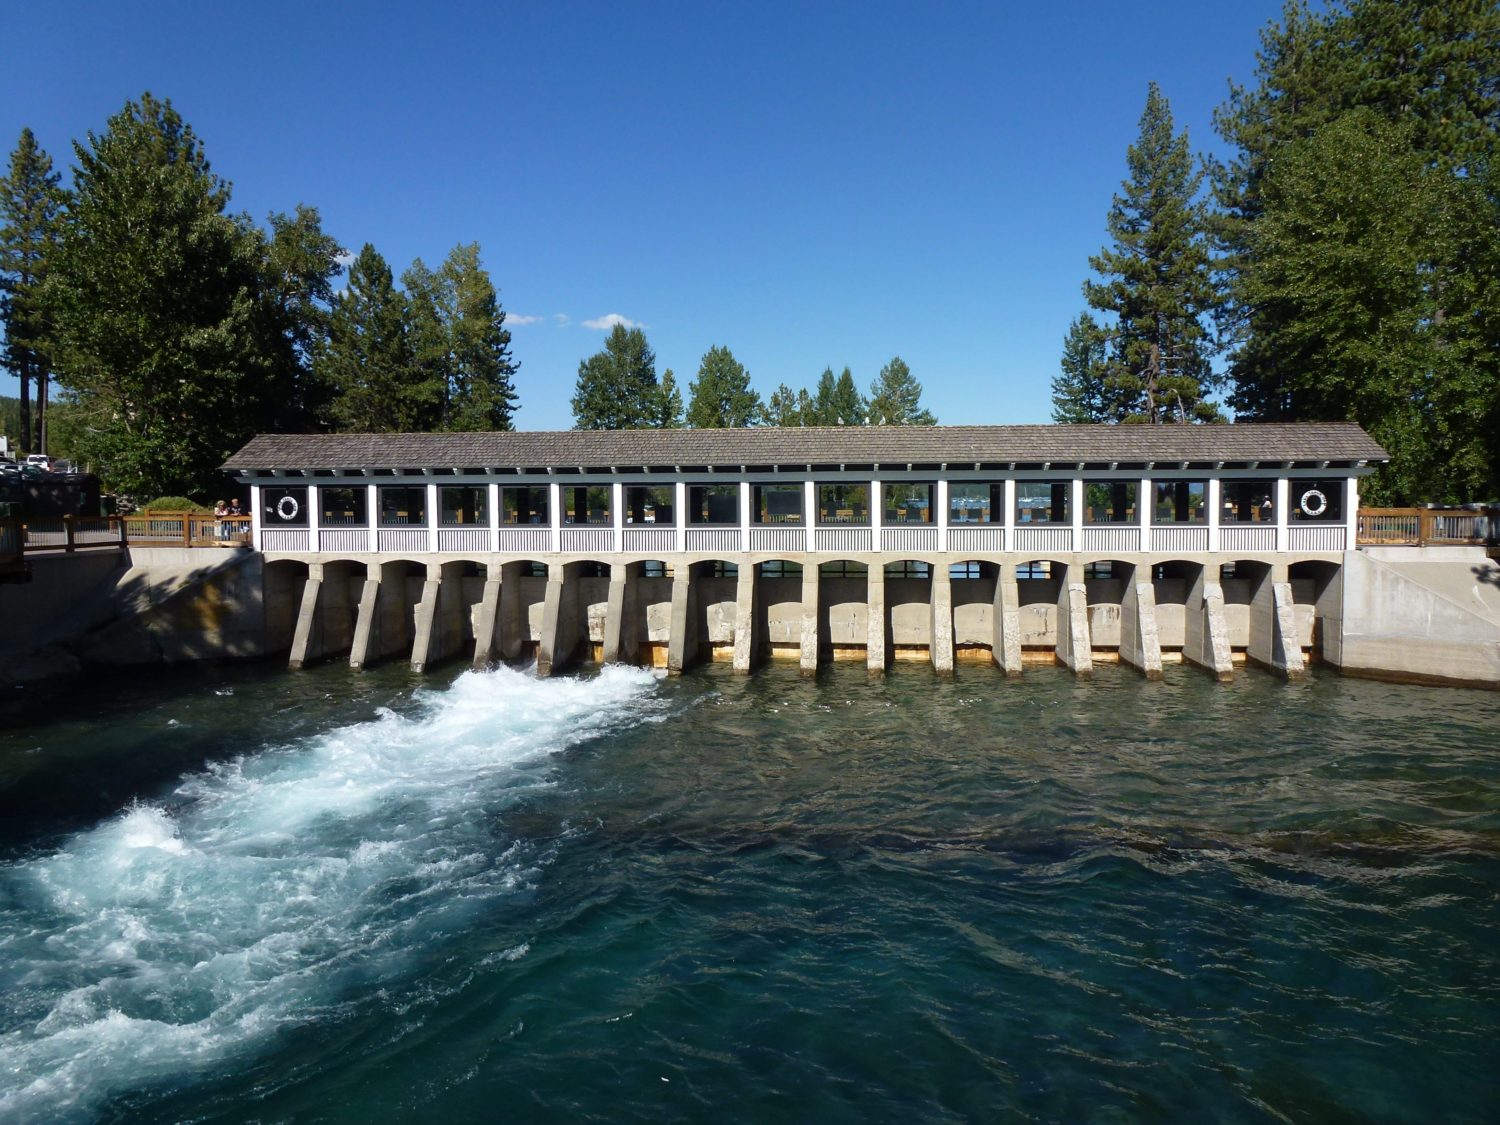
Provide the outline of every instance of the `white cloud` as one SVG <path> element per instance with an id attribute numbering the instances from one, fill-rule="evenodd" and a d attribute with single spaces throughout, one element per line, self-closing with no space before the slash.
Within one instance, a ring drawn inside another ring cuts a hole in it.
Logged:
<path id="1" fill-rule="evenodd" d="M 510 313 L 506 313 L 506 325 L 521 326 L 526 326 L 540 322 L 543 318 L 541 316 Z"/>
<path id="2" fill-rule="evenodd" d="M 646 327 L 641 323 L 633 321 L 623 315 L 611 312 L 602 317 L 581 322 L 585 328 L 596 331 L 609 330 L 616 326 L 623 326 L 629 329 Z"/>
<path id="3" fill-rule="evenodd" d="M 569 316 L 564 313 L 555 313 L 553 316 L 554 323 L 559 327 L 568 326 L 571 322 Z"/>

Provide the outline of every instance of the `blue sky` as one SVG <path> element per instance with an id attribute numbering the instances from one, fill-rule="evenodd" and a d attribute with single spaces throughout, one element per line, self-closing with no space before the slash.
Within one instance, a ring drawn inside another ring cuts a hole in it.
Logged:
<path id="1" fill-rule="evenodd" d="M 893 354 L 908 361 L 941 423 L 1046 422 L 1062 336 L 1083 305 L 1080 290 L 1152 78 L 1161 85 L 1196 151 L 1218 151 L 1210 120 L 1231 79 L 1251 80 L 1258 30 L 1279 13 L 1280 1 L 1016 4 L 324 4 L 46 3 L 0 5 L 0 142 L 8 151 L 26 124 L 64 170 L 72 163 L 72 144 L 145 89 L 170 98 L 204 140 L 214 169 L 234 183 L 233 207 L 259 217 L 303 202 L 320 207 L 326 228 L 352 250 L 369 240 L 401 271 L 416 256 L 435 263 L 457 242 L 478 241 L 512 323 L 523 429 L 567 428 L 578 361 L 599 348 L 611 313 L 643 325 L 662 369 L 672 368 L 685 389 L 710 345 L 729 345 L 764 395 L 780 382 L 811 386 L 825 366 L 850 366 L 863 388 Z M 15 379 L 0 376 L 0 393 L 16 394 Z"/>

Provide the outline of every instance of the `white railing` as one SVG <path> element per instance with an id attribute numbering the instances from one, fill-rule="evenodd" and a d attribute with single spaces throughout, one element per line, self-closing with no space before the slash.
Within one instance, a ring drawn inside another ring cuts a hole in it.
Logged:
<path id="1" fill-rule="evenodd" d="M 614 550 L 614 536 L 612 527 L 562 527 L 560 531 L 561 540 L 560 550 L 566 552 L 598 552 L 609 553 Z"/>
<path id="2" fill-rule="evenodd" d="M 740 552 L 741 548 L 740 531 L 738 527 L 688 527 L 686 531 L 686 550 L 693 551 Z"/>
<path id="3" fill-rule="evenodd" d="M 1276 528 L 1274 524 L 1256 524 L 1252 525 L 1223 525 L 1220 529 L 1220 552 L 1248 551 L 1253 552 L 1268 552 L 1276 550 Z"/>
<path id="4" fill-rule="evenodd" d="M 1068 527 L 1022 527 L 1015 528 L 1015 551 L 1068 552 L 1072 550 L 1072 529 Z"/>
<path id="5" fill-rule="evenodd" d="M 1156 552 L 1203 552 L 1208 550 L 1209 540 L 1209 530 L 1207 526 L 1190 526 L 1156 526 L 1151 529 L 1151 551 Z"/>
<path id="6" fill-rule="evenodd" d="M 939 536 L 937 527 L 925 526 L 921 527 L 885 527 L 880 530 L 880 549 L 884 551 L 935 551 L 939 549 Z"/>
<path id="7" fill-rule="evenodd" d="M 320 528 L 318 534 L 318 551 L 323 552 L 349 552 L 362 553 L 370 551 L 370 531 L 368 527 L 351 527 Z"/>
<path id="8" fill-rule="evenodd" d="M 1141 527 L 1133 525 L 1088 525 L 1081 529 L 1081 549 L 1085 551 L 1102 551 L 1128 553 L 1132 553 L 1141 551 Z"/>
<path id="9" fill-rule="evenodd" d="M 622 529 L 623 550 L 629 552 L 670 553 L 676 551 L 675 528 L 669 527 L 629 527 Z"/>
<path id="10" fill-rule="evenodd" d="M 947 551 L 952 552 L 970 551 L 999 552 L 1004 551 L 1004 528 L 1000 526 L 987 527 L 949 527 L 947 533 Z"/>
<path id="11" fill-rule="evenodd" d="M 806 528 L 800 526 L 753 526 L 749 529 L 750 551 L 782 551 L 803 552 L 807 550 Z"/>
<path id="12" fill-rule="evenodd" d="M 483 527 L 469 526 L 459 527 L 438 528 L 437 537 L 437 549 L 442 552 L 488 552 L 490 548 L 490 529 Z"/>
<path id="13" fill-rule="evenodd" d="M 1289 536 L 1288 551 L 1344 551 L 1346 547 L 1346 528 L 1341 524 L 1335 525 L 1292 525 L 1288 528 Z"/>
<path id="14" fill-rule="evenodd" d="M 263 528 L 261 532 L 261 541 L 260 550 L 265 551 L 307 552 L 310 548 L 310 534 L 308 529 Z"/>
<path id="15" fill-rule="evenodd" d="M 872 530 L 868 528 L 815 528 L 813 550 L 820 552 L 859 552 L 871 550 L 872 540 Z"/>
<path id="16" fill-rule="evenodd" d="M 381 552 L 392 551 L 407 551 L 426 552 L 429 548 L 428 530 L 424 527 L 402 527 L 400 528 L 380 528 L 377 532 L 377 550 Z"/>
<path id="17" fill-rule="evenodd" d="M 496 551 L 503 553 L 550 553 L 552 549 L 550 528 L 543 526 L 503 526 L 498 529 Z"/>

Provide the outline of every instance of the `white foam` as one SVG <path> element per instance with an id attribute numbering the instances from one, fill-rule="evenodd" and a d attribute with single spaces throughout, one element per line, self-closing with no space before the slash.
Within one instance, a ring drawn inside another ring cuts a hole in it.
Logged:
<path id="1" fill-rule="evenodd" d="M 113 1093 L 162 1078 L 181 1078 L 264 1041 L 280 1027 L 311 1018 L 350 994 L 401 977 L 425 934 L 462 925 L 463 917 L 525 882 L 545 857 L 524 840 L 495 855 L 488 816 L 518 794 L 551 782 L 551 770 L 535 768 L 547 754 L 644 716 L 656 677 L 642 670 L 611 667 L 592 679 L 537 680 L 511 670 L 462 674 L 447 690 L 418 692 L 419 714 L 408 719 L 389 712 L 299 744 L 268 749 L 187 777 L 164 805 L 136 805 L 44 856 L 0 867 L 0 895 L 15 904 L 0 917 L 0 1121 L 81 1118 Z"/>

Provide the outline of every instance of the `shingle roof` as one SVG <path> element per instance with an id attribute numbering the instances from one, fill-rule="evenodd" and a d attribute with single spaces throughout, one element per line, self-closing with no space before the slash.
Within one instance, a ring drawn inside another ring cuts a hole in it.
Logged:
<path id="1" fill-rule="evenodd" d="M 225 470 L 260 470 L 479 468 L 513 469 L 702 466 L 937 463 L 1032 464 L 1100 463 L 1388 461 L 1388 455 L 1357 423 L 1239 424 L 1220 425 L 1058 425 L 784 428 L 385 434 L 261 434 L 225 462 Z"/>

